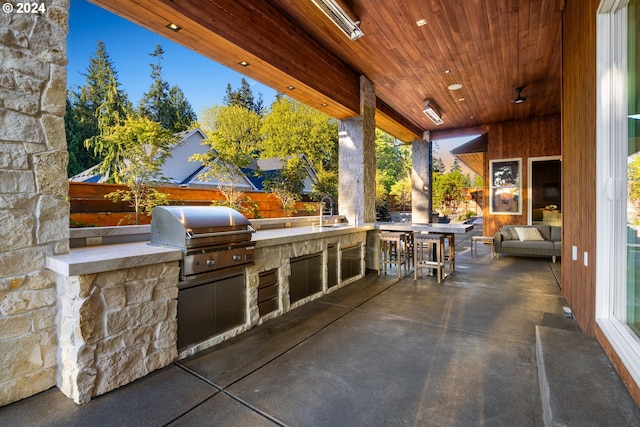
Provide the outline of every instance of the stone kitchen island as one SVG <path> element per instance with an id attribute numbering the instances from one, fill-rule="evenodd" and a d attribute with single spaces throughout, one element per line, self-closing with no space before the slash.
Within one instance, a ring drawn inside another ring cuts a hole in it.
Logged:
<path id="1" fill-rule="evenodd" d="M 374 225 L 352 226 L 344 223 L 326 227 L 308 226 L 262 229 L 254 233 L 255 263 L 245 268 L 245 321 L 240 325 L 197 344 L 178 350 L 177 345 L 178 326 L 177 317 L 180 250 L 148 245 L 148 225 L 132 228 L 137 237 L 127 235 L 124 227 L 71 230 L 72 249 L 69 254 L 48 257 L 46 266 L 56 274 L 58 316 L 58 365 L 57 384 L 61 391 L 78 403 L 84 403 L 95 397 L 133 381 L 173 362 L 212 346 L 360 278 L 365 274 L 364 258 L 367 232 L 374 229 Z M 121 235 L 129 243 L 99 244 L 119 241 L 113 235 Z"/>

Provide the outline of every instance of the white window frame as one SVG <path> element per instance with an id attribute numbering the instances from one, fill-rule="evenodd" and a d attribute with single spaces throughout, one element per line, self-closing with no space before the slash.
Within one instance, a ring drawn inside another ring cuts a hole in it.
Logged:
<path id="1" fill-rule="evenodd" d="M 626 218 L 625 214 L 627 178 L 626 173 L 626 156 L 628 132 L 627 117 L 627 89 L 626 85 L 627 63 L 627 0 L 602 0 L 597 17 L 597 98 L 596 131 L 597 135 L 596 172 L 596 320 L 603 333 L 637 384 L 640 384 L 640 339 L 626 323 Z"/>

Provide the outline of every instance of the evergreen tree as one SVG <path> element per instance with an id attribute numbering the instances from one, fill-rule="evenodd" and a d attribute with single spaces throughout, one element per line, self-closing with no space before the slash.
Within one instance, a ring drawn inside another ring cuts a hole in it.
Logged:
<path id="1" fill-rule="evenodd" d="M 239 106 L 254 112 L 260 116 L 264 113 L 263 101 L 261 92 L 258 95 L 256 100 L 249 84 L 244 77 L 241 80 L 241 86 L 237 91 L 232 90 L 231 84 L 227 83 L 226 93 L 222 100 L 226 106 Z"/>
<path id="2" fill-rule="evenodd" d="M 455 158 L 451 167 L 450 171 L 452 172 L 458 170 L 458 171 L 462 171 L 462 167 L 458 158 Z"/>
<path id="3" fill-rule="evenodd" d="M 183 93 L 177 86 L 170 87 L 169 83 L 162 78 L 162 61 L 164 53 L 163 47 L 159 44 L 155 47 L 155 51 L 149 55 L 157 59 L 156 64 L 150 62 L 152 83 L 148 92 L 144 93 L 139 105 L 139 111 L 141 115 L 161 124 L 164 128 L 169 130 L 173 133 L 187 130 L 196 119 L 196 115 Z"/>
<path id="4" fill-rule="evenodd" d="M 120 85 L 117 79 L 117 72 L 110 58 L 102 41 L 98 41 L 96 51 L 89 59 L 89 65 L 85 75 L 86 79 L 85 83 L 78 92 L 69 92 L 65 122 L 70 160 L 68 171 L 70 176 L 80 172 L 100 162 L 100 156 L 88 150 L 91 144 L 87 141 L 100 134 L 100 121 L 105 119 L 105 114 L 115 115 L 124 118 L 132 109 L 125 92 L 120 89 Z"/>
<path id="5" fill-rule="evenodd" d="M 69 159 L 67 169 L 68 176 L 70 177 L 89 168 L 95 164 L 95 160 L 88 150 L 84 146 L 84 138 L 81 131 L 80 123 L 75 119 L 75 111 L 68 94 L 66 101 L 66 110 L 64 119 Z"/>
<path id="6" fill-rule="evenodd" d="M 179 132 L 184 130 L 188 130 L 197 119 L 197 117 L 190 104 L 179 87 L 173 86 L 169 91 L 169 101 L 171 108 L 169 109 L 172 115 L 172 127 L 174 132 Z"/>

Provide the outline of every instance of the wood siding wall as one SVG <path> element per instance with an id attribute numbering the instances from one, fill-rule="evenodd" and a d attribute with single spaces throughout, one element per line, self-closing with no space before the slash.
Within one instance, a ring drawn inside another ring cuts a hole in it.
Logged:
<path id="1" fill-rule="evenodd" d="M 562 203 L 565 214 L 563 237 L 562 278 L 564 295 L 570 305 L 577 320 L 584 332 L 593 334 L 595 329 L 595 261 L 585 268 L 582 259 L 582 253 L 588 252 L 591 260 L 595 260 L 596 240 L 596 199 L 595 195 L 596 155 L 596 10 L 600 0 L 572 0 L 566 2 L 564 13 L 563 110 L 563 180 Z M 579 261 L 571 261 L 571 249 L 574 245 L 578 247 Z"/>
<path id="2" fill-rule="evenodd" d="M 488 133 L 488 154 L 485 166 L 484 201 L 483 213 L 484 217 L 484 235 L 491 236 L 505 224 L 526 224 L 528 220 L 528 158 L 535 157 L 561 155 L 561 121 L 559 116 L 555 116 L 528 121 L 514 122 L 490 125 Z M 490 183 L 489 166 L 489 160 L 521 158 L 522 162 L 521 180 L 522 184 L 522 215 L 490 215 L 489 187 Z"/>
<path id="3" fill-rule="evenodd" d="M 563 18 L 563 82 L 562 103 L 563 179 L 562 204 L 564 213 L 563 231 L 562 284 L 564 295 L 584 333 L 595 335 L 634 399 L 640 406 L 640 390 L 607 339 L 597 325 L 595 314 L 596 290 L 596 267 L 595 263 L 596 239 L 596 116 L 597 100 L 596 23 L 597 11 L 600 0 L 566 0 Z M 571 260 L 571 248 L 575 245 L 578 249 L 579 256 L 577 261 Z M 591 262 L 585 267 L 582 261 L 584 252 L 588 252 Z"/>

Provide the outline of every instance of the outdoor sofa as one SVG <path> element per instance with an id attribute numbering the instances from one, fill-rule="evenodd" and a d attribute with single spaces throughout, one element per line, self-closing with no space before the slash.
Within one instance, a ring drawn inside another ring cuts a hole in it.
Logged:
<path id="1" fill-rule="evenodd" d="M 561 237 L 562 235 L 560 226 L 539 225 L 506 225 L 494 235 L 494 248 L 496 255 L 503 254 L 527 256 L 551 256 L 554 263 L 557 256 L 561 256 Z"/>

